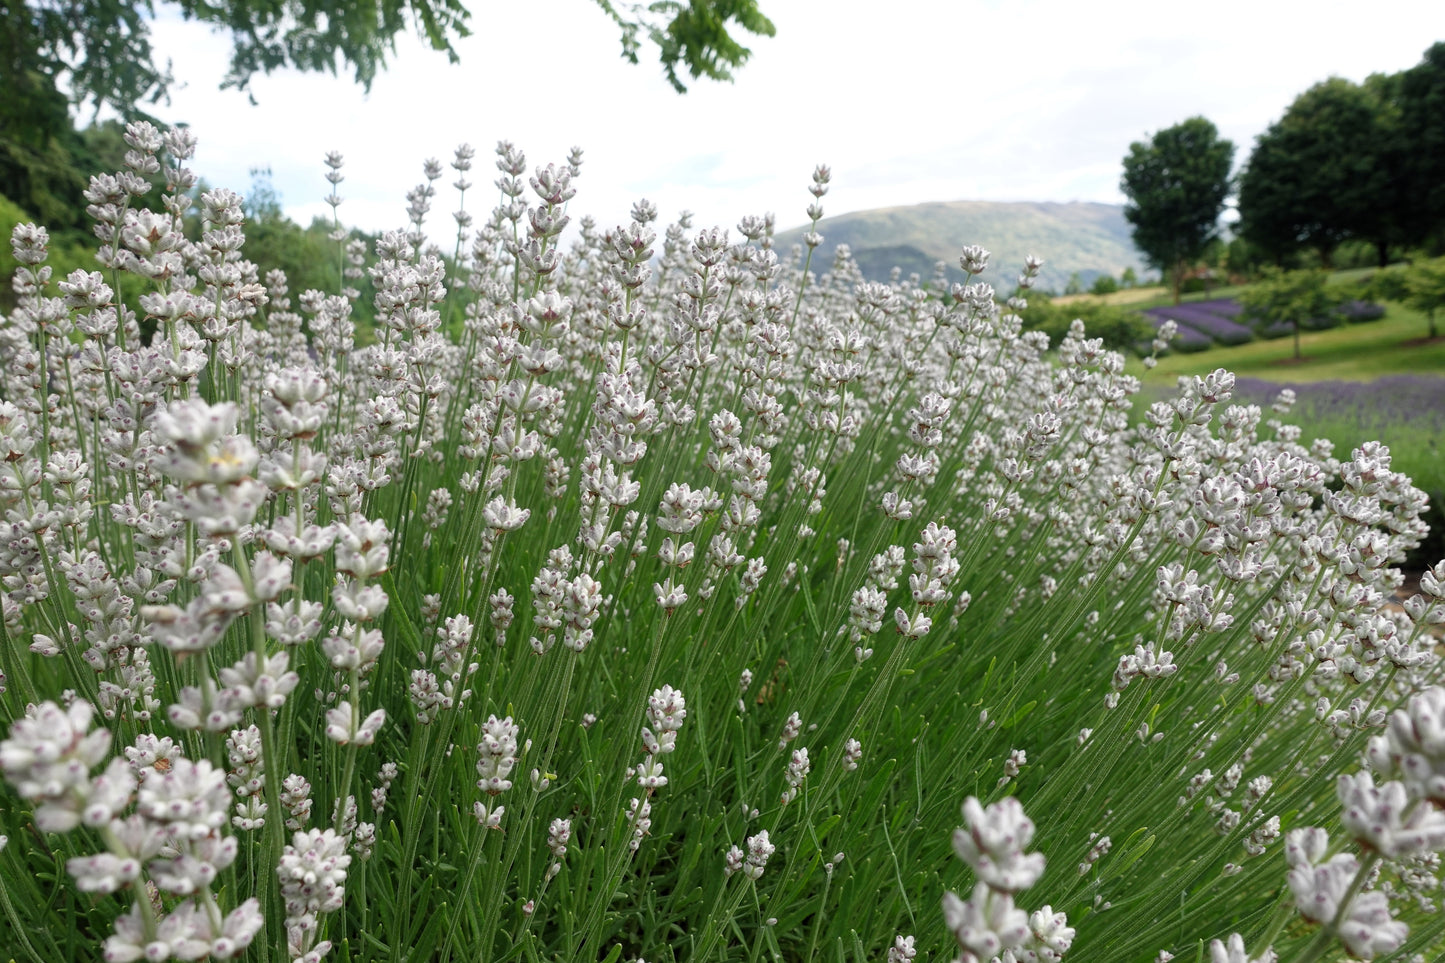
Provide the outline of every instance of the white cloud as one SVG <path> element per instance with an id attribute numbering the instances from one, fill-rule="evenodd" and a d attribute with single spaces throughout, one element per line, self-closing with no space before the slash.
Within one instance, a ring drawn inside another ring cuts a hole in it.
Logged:
<path id="1" fill-rule="evenodd" d="M 474 212 L 494 202 L 491 147 L 503 138 L 525 149 L 530 163 L 561 162 L 574 143 L 587 151 L 574 212 L 590 212 L 604 225 L 624 221 L 633 199 L 647 195 L 669 219 L 686 207 L 699 224 L 734 225 L 742 214 L 777 211 L 780 227 L 802 222 L 813 164 L 828 161 L 835 173 L 827 213 L 938 200 L 1118 200 L 1119 163 L 1130 142 L 1197 113 L 1212 119 L 1246 158 L 1252 141 L 1305 88 L 1333 74 L 1353 79 L 1410 67 L 1445 30 L 1445 11 L 1435 2 L 1380 2 L 1362 15 L 1358 4 L 1230 0 L 1182 9 L 1147 3 L 1008 2 L 763 0 L 761 9 L 777 23 L 777 38 L 744 38 L 755 54 L 732 85 L 700 81 L 682 98 L 668 88 L 649 48 L 636 68 L 620 59 L 616 30 L 591 0 L 529 0 L 525 3 L 473 5 L 473 36 L 458 43 L 460 66 L 406 36 L 368 96 L 349 78 L 284 72 L 254 80 L 257 107 L 236 91 L 218 91 L 229 53 L 228 38 L 165 14 L 155 25 L 155 45 L 185 83 L 161 116 L 190 123 L 201 140 L 195 168 L 211 183 L 245 189 L 251 167 L 269 166 L 288 213 L 302 221 L 326 213 L 322 158 L 332 148 L 346 154 L 343 219 L 371 230 L 402 225 L 406 191 L 421 181 L 421 161 L 433 156 L 447 161 L 460 141 L 476 145 Z M 446 235 L 455 193 L 444 188 L 434 204 L 430 229 Z"/>

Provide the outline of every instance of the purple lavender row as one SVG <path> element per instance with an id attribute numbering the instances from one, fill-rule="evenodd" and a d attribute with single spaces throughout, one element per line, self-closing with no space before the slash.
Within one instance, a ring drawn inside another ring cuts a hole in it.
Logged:
<path id="1" fill-rule="evenodd" d="M 1178 323 L 1177 336 L 1175 340 L 1176 344 L 1183 347 L 1198 346 L 1207 346 L 1212 340 L 1209 336 L 1183 323 Z M 1157 317 L 1145 311 L 1145 317 L 1157 331 L 1168 319 L 1164 317 Z"/>
<path id="2" fill-rule="evenodd" d="M 1327 421 L 1346 417 L 1360 421 L 1362 427 L 1372 425 L 1389 426 L 1406 425 L 1427 429 L 1445 437 L 1445 377 L 1414 374 L 1385 376 L 1372 382 L 1324 381 L 1301 384 L 1285 385 L 1252 378 L 1237 378 L 1236 398 L 1268 406 L 1283 388 L 1288 387 L 1297 394 L 1292 420 Z"/>
<path id="3" fill-rule="evenodd" d="M 1199 309 L 1198 305 L 1186 304 L 1174 307 L 1150 309 L 1147 313 L 1160 318 L 1172 318 L 1182 325 L 1186 325 L 1226 343 L 1239 343 L 1251 340 L 1254 334 L 1251 329 L 1220 315 Z"/>

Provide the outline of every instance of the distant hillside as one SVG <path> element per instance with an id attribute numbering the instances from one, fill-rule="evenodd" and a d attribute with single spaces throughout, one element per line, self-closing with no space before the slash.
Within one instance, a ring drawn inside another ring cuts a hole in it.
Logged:
<path id="1" fill-rule="evenodd" d="M 1140 254 L 1133 246 L 1121 206 L 1080 202 L 990 202 L 958 201 L 868 210 L 823 219 L 818 229 L 825 239 L 812 264 L 820 271 L 828 270 L 836 244 L 847 244 L 866 278 L 885 281 L 894 266 L 929 279 L 936 261 L 943 260 L 950 268 L 951 279 L 963 278 L 958 262 L 959 250 L 967 244 L 980 244 L 992 253 L 989 268 L 983 278 L 1005 293 L 1011 291 L 1026 255 L 1033 254 L 1045 261 L 1038 287 L 1061 293 L 1073 271 L 1079 273 L 1085 288 L 1101 273 L 1116 277 L 1129 266 L 1142 277 L 1147 273 Z M 778 233 L 776 245 L 784 254 L 807 230 L 806 225 Z"/>

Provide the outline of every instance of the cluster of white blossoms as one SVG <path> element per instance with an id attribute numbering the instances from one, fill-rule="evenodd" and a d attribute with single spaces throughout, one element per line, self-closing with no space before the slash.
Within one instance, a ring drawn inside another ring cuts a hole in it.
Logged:
<path id="1" fill-rule="evenodd" d="M 1043 875 L 1046 860 L 1042 854 L 1026 852 L 1036 829 L 1015 797 L 1009 796 L 984 808 L 975 797 L 968 797 L 963 806 L 964 825 L 953 832 L 953 848 L 958 857 L 973 869 L 977 882 L 968 900 L 946 891 L 942 902 L 945 923 L 956 939 L 960 952 L 957 963 L 985 963 L 997 959 L 1005 963 L 1058 963 L 1073 943 L 1076 930 L 1068 925 L 1067 915 L 1046 905 L 1031 914 L 1015 905 L 1015 895 L 1035 884 Z"/>
<path id="2" fill-rule="evenodd" d="M 518 737 L 521 731 L 510 716 L 500 720 L 493 714 L 481 727 L 481 740 L 477 746 L 478 758 L 476 769 L 479 776 L 476 785 L 488 798 L 474 803 L 473 813 L 478 823 L 490 829 L 500 829 L 505 807 L 492 805 L 491 800 L 512 787 L 511 774 L 520 756 Z"/>
<path id="3" fill-rule="evenodd" d="M 348 838 L 329 829 L 294 833 L 292 844 L 286 846 L 276 869 L 286 910 L 287 945 L 291 958 L 306 963 L 318 963 L 331 949 L 330 941 L 317 938 L 320 914 L 334 912 L 343 906 L 346 872 L 352 857 L 347 851 Z"/>
<path id="4" fill-rule="evenodd" d="M 0 770 L 21 796 L 35 804 L 36 827 L 45 832 L 64 833 L 83 827 L 94 830 L 106 844 L 106 851 L 67 859 L 66 869 L 81 892 L 112 893 L 142 885 L 176 898 L 164 912 L 148 896 L 135 900 L 129 912 L 116 918 L 113 934 L 105 940 L 103 954 L 108 963 L 202 958 L 233 959 L 244 953 L 264 924 L 258 899 L 250 898 L 224 913 L 212 888 L 238 855 L 238 839 L 224 834 L 231 802 L 225 773 L 204 760 L 195 763 L 171 752 L 160 756 L 135 753 L 132 760 L 115 756 L 99 776 L 89 772 L 108 757 L 112 735 L 105 728 L 89 729 L 95 711 L 88 703 L 76 701 L 66 710 L 49 701 L 32 707 L 0 745 Z"/>
<path id="5" fill-rule="evenodd" d="M 1421 857 L 1434 859 L 1445 850 L 1445 715 L 1445 688 L 1433 686 L 1411 695 L 1405 707 L 1389 714 L 1384 733 L 1370 738 L 1366 754 L 1367 762 L 1386 781 L 1378 785 L 1370 771 L 1339 775 L 1337 782 L 1343 828 L 1359 852 L 1332 850 L 1328 832 L 1315 826 L 1295 829 L 1287 833 L 1288 883 L 1300 915 L 1321 926 L 1320 939 L 1338 938 L 1353 958 L 1368 959 L 1398 950 L 1409 934 L 1409 926 L 1393 917 L 1388 891 L 1368 888 L 1372 873 L 1382 860 L 1401 866 Z M 1432 571 L 1430 591 L 1438 598 L 1438 579 Z M 1418 880 L 1423 887 L 1435 888 L 1434 878 Z"/>

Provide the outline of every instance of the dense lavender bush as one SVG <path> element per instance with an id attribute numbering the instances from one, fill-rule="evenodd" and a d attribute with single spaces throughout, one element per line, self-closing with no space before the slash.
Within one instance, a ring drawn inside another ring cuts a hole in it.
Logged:
<path id="1" fill-rule="evenodd" d="M 1192 326 L 1174 319 L 1169 312 L 1155 313 L 1147 310 L 1144 315 L 1157 332 L 1163 329 L 1168 324 L 1173 334 L 1168 340 L 1168 348 L 1183 353 L 1193 353 L 1205 351 L 1213 347 L 1213 340 L 1209 335 Z"/>
<path id="2" fill-rule="evenodd" d="M 1338 310 L 1342 320 L 1348 323 L 1360 323 L 1382 319 L 1386 313 L 1384 306 L 1374 302 L 1355 299 L 1342 302 Z"/>
<path id="3" fill-rule="evenodd" d="M 1239 345 L 1253 340 L 1254 332 L 1249 328 L 1232 320 L 1231 316 L 1237 316 L 1240 310 L 1237 303 L 1228 301 L 1185 303 L 1178 305 L 1148 309 L 1145 313 L 1157 322 L 1166 319 L 1173 319 L 1183 328 L 1190 328 L 1222 345 Z M 1233 305 L 1233 310 L 1216 308 L 1216 305 Z"/>
<path id="4" fill-rule="evenodd" d="M 352 322 L 354 287 L 295 292 L 244 262 L 241 199 L 225 189 L 194 196 L 190 135 L 132 125 L 127 170 L 90 181 L 101 270 L 51 276 L 43 228 L 15 230 L 17 309 L 0 320 L 1 626 L 0 947 L 21 960 L 797 960 L 1126 961 L 1210 959 L 1437 958 L 1445 744 L 1434 629 L 1445 619 L 1445 563 L 1401 609 L 1385 606 L 1400 557 L 1422 538 L 1424 498 L 1375 442 L 1340 457 L 1254 405 L 1234 404 L 1228 372 L 1188 380 L 1129 428 L 1136 379 L 1078 324 L 1052 352 L 985 283 L 987 251 L 962 249 L 967 282 L 945 291 L 864 282 L 845 256 L 809 285 L 829 170 L 815 171 L 805 249 L 778 254 L 763 216 L 723 229 L 655 228 L 656 208 L 639 200 L 628 223 L 603 230 L 587 219 L 563 248 L 582 156 L 533 169 L 510 143 L 497 146 L 499 204 L 485 217 L 458 210 L 451 268 L 423 233 L 441 163 L 410 196 L 412 224 L 364 252 L 336 233 L 338 286 L 365 273 L 375 285 L 376 331 L 362 340 Z M 461 148 L 452 166 L 465 198 L 474 154 Z M 142 180 L 159 172 L 168 188 L 152 210 Z M 134 304 L 116 298 L 121 276 L 144 282 Z M 178 230 L 198 203 L 203 232 Z"/>

